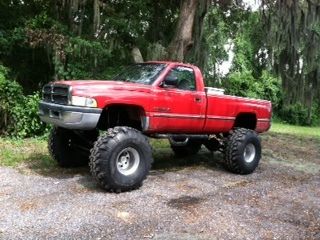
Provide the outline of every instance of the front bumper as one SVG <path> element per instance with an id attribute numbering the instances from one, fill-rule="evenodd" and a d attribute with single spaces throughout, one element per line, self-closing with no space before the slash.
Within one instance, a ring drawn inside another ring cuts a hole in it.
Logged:
<path id="1" fill-rule="evenodd" d="M 40 119 L 44 122 L 52 124 L 61 127 L 69 129 L 77 129 L 88 130 L 93 129 L 97 126 L 102 110 L 97 108 L 80 107 L 64 105 L 57 104 L 40 101 L 39 106 L 39 113 Z"/>

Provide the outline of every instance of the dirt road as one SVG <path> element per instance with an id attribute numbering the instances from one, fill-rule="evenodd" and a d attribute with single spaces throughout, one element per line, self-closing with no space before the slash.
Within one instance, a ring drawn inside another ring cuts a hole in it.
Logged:
<path id="1" fill-rule="evenodd" d="M 234 175 L 225 171 L 219 162 L 221 156 L 212 154 L 203 149 L 197 156 L 186 159 L 175 159 L 169 148 L 155 149 L 155 166 L 140 190 L 118 194 L 107 193 L 99 189 L 86 168 L 82 169 L 46 171 L 35 170 L 26 164 L 15 169 L 0 167 L 0 239 L 216 239 L 320 239 L 320 140 L 301 138 L 288 135 L 270 133 L 263 136 L 263 155 L 261 163 L 256 172 L 247 176 Z"/>

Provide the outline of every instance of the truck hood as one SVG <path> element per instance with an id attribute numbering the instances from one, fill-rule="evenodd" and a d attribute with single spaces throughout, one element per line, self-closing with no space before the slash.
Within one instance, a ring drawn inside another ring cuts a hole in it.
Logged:
<path id="1" fill-rule="evenodd" d="M 149 93 L 151 90 L 151 86 L 142 84 L 126 82 L 107 80 L 76 80 L 72 81 L 59 81 L 54 83 L 68 85 L 72 87 L 72 93 L 73 95 L 82 96 L 95 96 L 104 95 L 109 92 L 118 91 L 135 91 Z"/>

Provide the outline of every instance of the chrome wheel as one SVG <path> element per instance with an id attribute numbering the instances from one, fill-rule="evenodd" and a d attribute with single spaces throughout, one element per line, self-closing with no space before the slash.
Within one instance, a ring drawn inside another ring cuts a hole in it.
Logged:
<path id="1" fill-rule="evenodd" d="M 127 176 L 133 174 L 138 168 L 140 161 L 140 156 L 137 150 L 131 147 L 128 147 L 124 149 L 118 154 L 116 163 L 117 165 L 117 170 L 122 174 Z"/>
<path id="2" fill-rule="evenodd" d="M 244 150 L 244 153 L 243 154 L 245 162 L 250 163 L 255 159 L 256 154 L 256 150 L 255 146 L 251 143 L 247 144 Z"/>

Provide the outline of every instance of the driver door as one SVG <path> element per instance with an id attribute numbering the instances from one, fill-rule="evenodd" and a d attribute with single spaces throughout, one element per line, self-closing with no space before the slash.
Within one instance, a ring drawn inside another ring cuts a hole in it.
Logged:
<path id="1" fill-rule="evenodd" d="M 188 67 L 180 66 L 176 66 L 170 70 L 164 79 L 168 78 L 172 79 L 176 78 L 176 84 L 168 86 L 163 82 L 159 94 L 164 102 L 162 101 L 163 106 L 156 115 L 157 116 L 162 119 L 163 127 L 167 132 L 184 133 L 198 133 L 202 130 L 205 120 L 205 114 L 206 98 L 205 93 L 201 91 L 197 91 L 195 76 L 193 69 Z"/>

